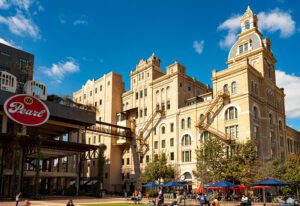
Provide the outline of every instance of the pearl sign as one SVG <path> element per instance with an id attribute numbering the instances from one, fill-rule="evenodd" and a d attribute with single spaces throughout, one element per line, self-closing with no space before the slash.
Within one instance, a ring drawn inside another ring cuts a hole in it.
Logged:
<path id="1" fill-rule="evenodd" d="M 6 100 L 4 104 L 4 110 L 7 116 L 12 120 L 20 124 L 27 126 L 38 126 L 43 124 L 48 121 L 50 114 L 50 113 L 46 105 L 40 100 L 32 96 L 31 96 L 24 94 L 20 94 L 11 97 Z"/>

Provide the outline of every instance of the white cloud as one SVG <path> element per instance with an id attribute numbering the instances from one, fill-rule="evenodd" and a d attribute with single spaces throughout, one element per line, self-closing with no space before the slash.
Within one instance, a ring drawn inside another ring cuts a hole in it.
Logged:
<path id="1" fill-rule="evenodd" d="M 193 43 L 193 47 L 196 53 L 200 55 L 201 54 L 203 53 L 204 45 L 204 40 L 200 40 L 202 41 L 194 41 Z"/>
<path id="2" fill-rule="evenodd" d="M 28 11 L 30 7 L 33 3 L 36 0 L 0 0 L 0 9 L 7 9 L 11 7 L 11 6 L 15 6 L 19 9 L 23 10 Z"/>
<path id="3" fill-rule="evenodd" d="M 73 22 L 73 25 L 76 25 L 74 26 L 79 25 L 84 25 L 88 24 L 88 21 L 80 19 L 76 20 Z"/>
<path id="4" fill-rule="evenodd" d="M 294 24 L 296 24 L 291 15 L 289 11 L 283 11 L 277 8 L 267 12 L 262 12 L 258 13 L 258 26 L 261 31 L 265 31 L 270 33 L 279 32 L 281 38 L 287 38 L 294 34 L 296 29 Z M 225 37 L 219 42 L 219 46 L 226 49 L 230 48 L 236 40 L 237 34 L 240 30 L 240 20 L 243 15 L 234 15 L 219 25 L 217 29 L 219 31 L 223 30 L 228 32 Z"/>
<path id="5" fill-rule="evenodd" d="M 18 13 L 14 16 L 6 17 L 0 16 L 0 24 L 6 24 L 11 32 L 19 36 L 23 36 L 26 35 L 30 36 L 36 39 L 40 37 L 39 33 L 39 29 L 37 25 L 30 19 L 26 18 L 22 13 Z"/>
<path id="6" fill-rule="evenodd" d="M 52 78 L 58 83 L 60 83 L 66 75 L 72 73 L 79 72 L 80 70 L 78 63 L 72 58 L 68 58 L 68 60 L 63 62 L 59 62 L 54 64 L 52 64 L 51 68 L 46 68 L 44 67 L 40 68 L 43 69 L 45 74 Z"/>
<path id="7" fill-rule="evenodd" d="M 281 38 L 285 38 L 289 37 L 294 34 L 295 30 L 295 22 L 292 18 L 290 12 L 285 12 L 281 10 L 277 8 L 269 12 L 260 12 L 258 15 L 259 20 L 258 25 L 261 30 L 265 30 L 271 33 L 278 31 L 280 32 L 280 36 Z"/>
<path id="8" fill-rule="evenodd" d="M 10 5 L 7 0 L 0 0 L 0 9 L 7 9 L 11 6 Z"/>
<path id="9" fill-rule="evenodd" d="M 280 87 L 284 88 L 285 94 L 286 94 L 285 101 L 285 105 L 286 113 L 287 117 L 292 118 L 296 118 L 300 117 L 300 95 L 299 91 L 300 85 L 300 76 L 296 76 L 295 74 L 288 74 L 285 72 L 277 69 L 276 73 L 276 77 L 277 85 Z"/>

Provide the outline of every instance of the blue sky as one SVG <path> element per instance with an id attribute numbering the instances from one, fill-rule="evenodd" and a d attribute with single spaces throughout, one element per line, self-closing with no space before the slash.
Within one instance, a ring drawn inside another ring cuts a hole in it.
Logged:
<path id="1" fill-rule="evenodd" d="M 292 0 L 187 0 L 100 0 L 73 1 L 61 0 L 44 1 L 40 0 L 0 0 L 0 40 L 34 54 L 35 58 L 35 77 L 48 85 L 49 93 L 70 94 L 74 91 L 80 89 L 87 79 L 98 78 L 111 71 L 122 74 L 127 89 L 129 85 L 129 73 L 142 58 L 147 59 L 153 52 L 162 60 L 162 69 L 171 64 L 176 60 L 186 66 L 188 74 L 207 84 L 211 84 L 211 69 L 221 70 L 226 68 L 226 61 L 230 46 L 234 43 L 234 38 L 239 31 L 239 16 L 245 12 L 249 2 L 252 9 L 259 17 L 259 24 L 264 36 L 271 38 L 273 51 L 277 61 L 277 83 L 286 90 L 286 107 L 288 118 L 288 124 L 300 130 L 300 95 L 296 92 L 300 85 L 300 65 L 298 48 L 300 44 L 300 1 Z"/>

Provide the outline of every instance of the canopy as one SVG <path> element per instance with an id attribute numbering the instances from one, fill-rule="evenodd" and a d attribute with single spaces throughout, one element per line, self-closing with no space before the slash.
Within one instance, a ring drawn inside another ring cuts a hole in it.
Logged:
<path id="1" fill-rule="evenodd" d="M 231 190 L 242 190 L 246 189 L 246 186 L 244 185 L 236 185 L 239 187 L 230 187 Z"/>
<path id="2" fill-rule="evenodd" d="M 207 187 L 208 190 L 217 190 L 222 189 L 222 187 Z"/>
<path id="3" fill-rule="evenodd" d="M 221 181 L 217 182 L 213 184 L 208 185 L 208 187 L 222 187 L 227 188 L 231 187 L 238 188 L 238 186 L 230 182 L 224 181 Z"/>
<path id="4" fill-rule="evenodd" d="M 160 186 L 165 187 L 183 187 L 184 185 L 184 184 L 176 182 L 169 182 Z"/>
<path id="5" fill-rule="evenodd" d="M 254 186 L 250 188 L 255 189 L 264 189 L 262 188 L 268 189 L 271 187 L 269 186 Z"/>
<path id="6" fill-rule="evenodd" d="M 267 179 L 262 181 L 254 183 L 252 184 L 255 186 L 283 186 L 288 185 L 290 184 L 286 182 L 273 179 Z"/>
<path id="7" fill-rule="evenodd" d="M 154 183 L 148 183 L 142 186 L 143 187 L 158 187 L 161 185 Z"/>

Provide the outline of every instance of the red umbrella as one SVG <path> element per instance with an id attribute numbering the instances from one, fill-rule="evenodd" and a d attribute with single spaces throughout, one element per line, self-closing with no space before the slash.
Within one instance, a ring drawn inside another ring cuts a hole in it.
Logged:
<path id="1" fill-rule="evenodd" d="M 250 188 L 255 189 L 264 189 L 262 188 L 268 189 L 271 187 L 269 186 L 254 186 Z"/>
<path id="2" fill-rule="evenodd" d="M 202 186 L 199 186 L 198 190 L 197 188 L 197 194 L 204 193 L 204 190 Z"/>
<path id="3" fill-rule="evenodd" d="M 213 190 L 218 190 L 223 188 L 221 187 L 209 187 L 206 189 Z"/>
<path id="4" fill-rule="evenodd" d="M 231 190 L 242 190 L 246 189 L 246 186 L 244 185 L 238 185 L 238 187 L 237 188 L 233 187 L 230 187 Z"/>

